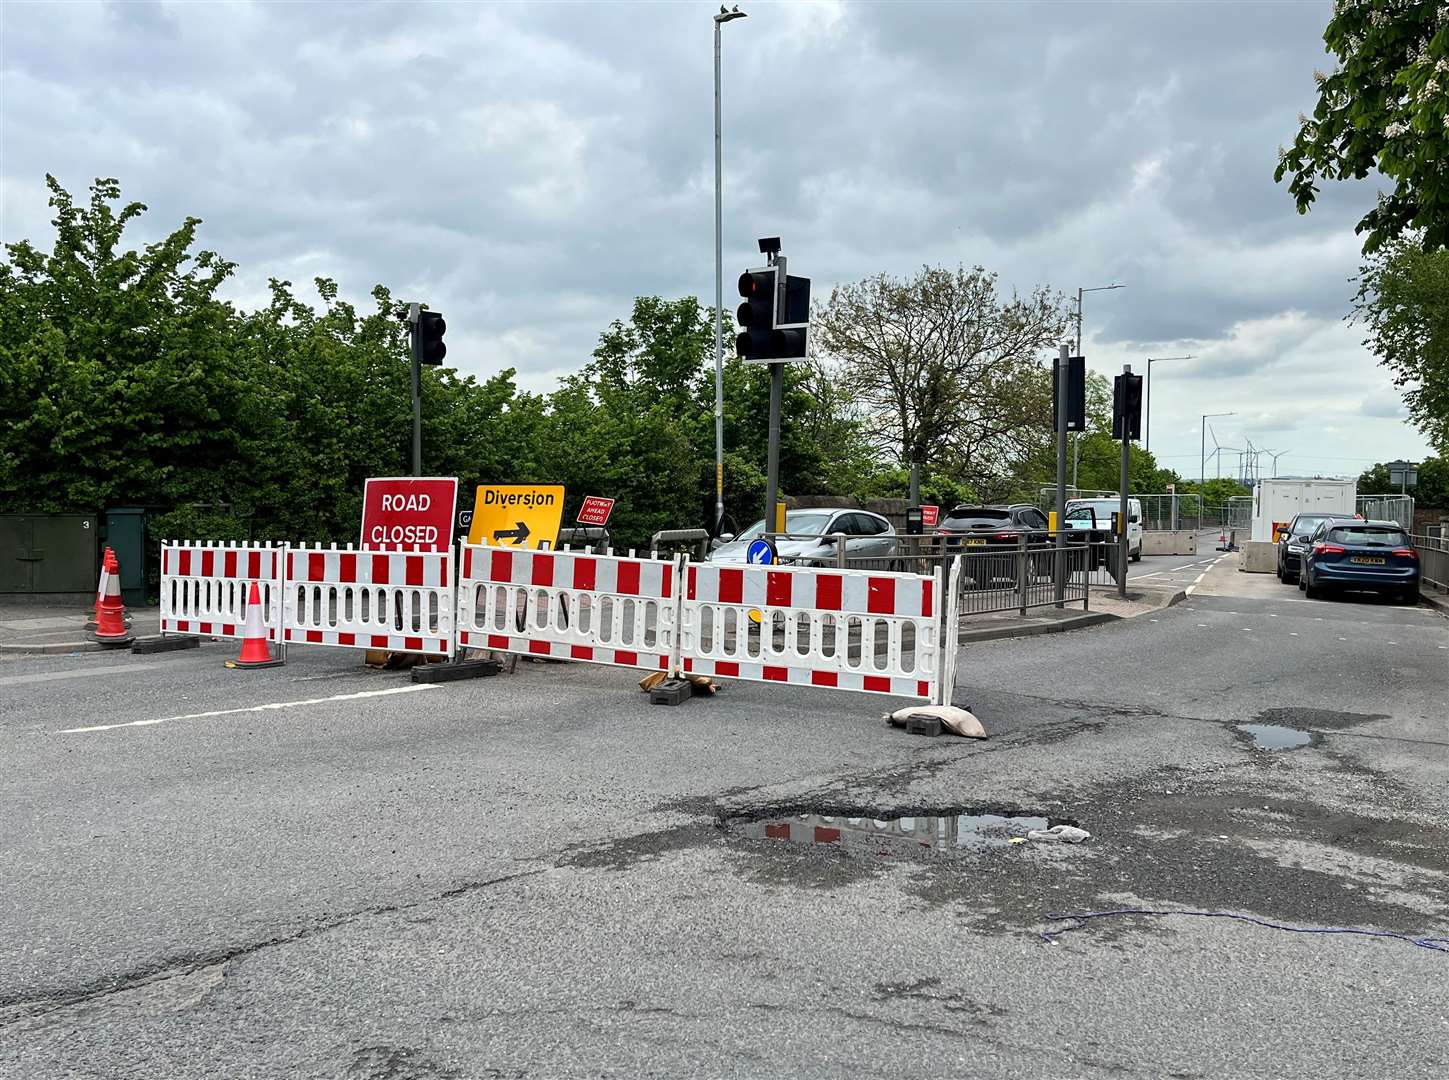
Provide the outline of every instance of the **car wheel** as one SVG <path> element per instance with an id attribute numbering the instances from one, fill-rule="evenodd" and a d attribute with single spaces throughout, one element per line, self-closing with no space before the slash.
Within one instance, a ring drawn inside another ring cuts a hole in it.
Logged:
<path id="1" fill-rule="evenodd" d="M 1323 591 L 1313 583 L 1311 573 L 1306 579 L 1303 585 L 1303 590 L 1308 599 L 1319 599 L 1323 598 Z"/>
<path id="2" fill-rule="evenodd" d="M 1416 606 L 1419 601 L 1418 589 L 1415 586 L 1403 589 L 1398 598 L 1401 603 L 1410 606 Z"/>
<path id="3" fill-rule="evenodd" d="M 1305 568 L 1301 569 L 1297 577 L 1297 585 L 1300 591 L 1305 591 L 1307 579 L 1307 572 Z"/>
<path id="4" fill-rule="evenodd" d="M 1286 582 L 1286 577 L 1282 562 L 1280 560 L 1276 569 L 1276 576 L 1280 582 Z"/>
<path id="5" fill-rule="evenodd" d="M 1142 557 L 1142 552 L 1140 547 L 1130 552 L 1130 561 L 1135 562 L 1140 562 Z"/>
<path id="6" fill-rule="evenodd" d="M 1299 573 L 1285 571 L 1283 575 L 1283 580 L 1285 584 L 1294 584 L 1298 582 L 1299 578 Z"/>

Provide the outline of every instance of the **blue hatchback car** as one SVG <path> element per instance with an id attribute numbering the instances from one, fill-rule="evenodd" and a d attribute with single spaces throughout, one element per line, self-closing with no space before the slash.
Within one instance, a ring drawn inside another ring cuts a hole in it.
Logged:
<path id="1" fill-rule="evenodd" d="M 1418 555 L 1404 530 L 1394 521 L 1335 521 L 1321 522 L 1304 553 L 1299 584 L 1309 598 L 1320 598 L 1327 590 L 1372 590 L 1389 594 L 1406 603 L 1417 603 L 1420 573 Z"/>

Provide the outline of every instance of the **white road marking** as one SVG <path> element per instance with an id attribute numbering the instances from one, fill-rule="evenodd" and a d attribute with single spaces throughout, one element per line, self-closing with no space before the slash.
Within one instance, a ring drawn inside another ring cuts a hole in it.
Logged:
<path id="1" fill-rule="evenodd" d="M 1199 628 L 1206 628 L 1207 624 L 1197 624 L 1198 629 Z"/>
<path id="2" fill-rule="evenodd" d="M 9 685 L 20 685 L 83 678 L 103 678 L 112 674 L 129 673 L 177 666 L 178 662 L 174 660 L 91 666 L 56 672 L 44 672 L 0 677 L 0 686 Z"/>
<path id="3" fill-rule="evenodd" d="M 1299 636 L 1297 632 L 1291 632 L 1290 631 L 1289 636 Z"/>
<path id="4" fill-rule="evenodd" d="M 1269 617 L 1275 618 L 1279 616 L 1276 614 L 1271 613 L 1270 612 Z"/>
<path id="5" fill-rule="evenodd" d="M 198 713 L 104 725 L 98 725 L 60 730 L 57 734 L 87 733 L 134 727 L 149 726 L 173 721 L 208 718 L 249 713 L 257 713 L 306 706 L 416 692 L 442 688 L 437 684 L 424 683 L 344 694 L 333 695 L 329 697 L 263 704 L 255 706 L 203 712 Z"/>

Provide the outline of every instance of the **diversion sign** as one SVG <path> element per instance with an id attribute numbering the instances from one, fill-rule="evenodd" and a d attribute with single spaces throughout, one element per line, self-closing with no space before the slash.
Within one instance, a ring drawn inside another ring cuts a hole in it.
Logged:
<path id="1" fill-rule="evenodd" d="M 555 547 L 562 517 L 565 494 L 563 485 L 491 485 L 477 488 L 468 542 L 472 544 L 500 545 L 532 548 Z"/>

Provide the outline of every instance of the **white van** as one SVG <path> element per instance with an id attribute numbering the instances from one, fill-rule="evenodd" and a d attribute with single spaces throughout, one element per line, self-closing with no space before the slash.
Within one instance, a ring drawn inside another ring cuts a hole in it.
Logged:
<path id="1" fill-rule="evenodd" d="M 1112 515 L 1120 511 L 1120 499 L 1112 497 L 1068 499 L 1066 506 L 1067 516 L 1066 528 L 1092 528 L 1090 520 L 1070 520 L 1074 510 L 1090 508 L 1095 513 L 1096 529 L 1111 530 Z M 1141 499 L 1128 496 L 1129 519 L 1128 532 L 1129 556 L 1132 561 L 1140 561 L 1142 556 L 1143 534 Z"/>

